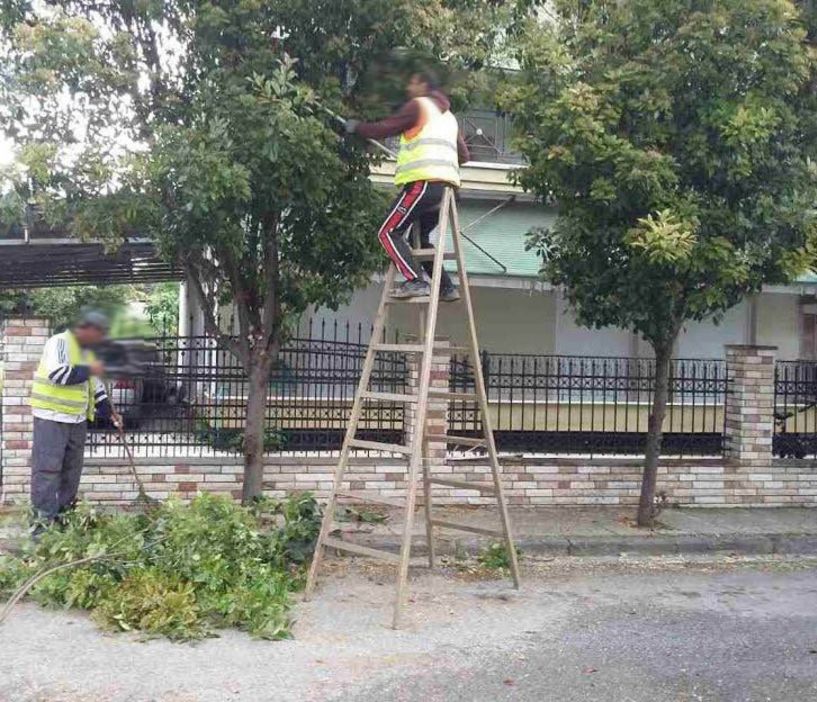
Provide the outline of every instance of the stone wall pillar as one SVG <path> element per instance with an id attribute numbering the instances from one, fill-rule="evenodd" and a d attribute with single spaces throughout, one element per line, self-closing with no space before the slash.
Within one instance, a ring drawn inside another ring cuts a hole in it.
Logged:
<path id="1" fill-rule="evenodd" d="M 450 344 L 449 339 L 437 337 L 435 350 L 432 361 L 430 387 L 448 390 L 450 373 L 450 352 L 448 348 Z M 442 435 L 448 433 L 448 399 L 430 397 L 428 402 L 426 428 L 428 434 Z M 424 459 L 434 472 L 435 467 L 445 464 L 447 453 L 447 444 L 443 441 L 430 441 L 428 445 L 428 449 L 424 454 Z M 408 354 L 407 359 L 407 392 L 414 395 L 418 392 L 421 358 L 421 354 Z M 416 423 L 416 405 L 406 405 L 404 420 L 404 426 L 406 434 L 406 443 L 410 445 L 414 434 Z"/>
<path id="2" fill-rule="evenodd" d="M 40 360 L 44 346 L 49 334 L 48 321 L 40 318 L 9 318 L 3 322 L 0 328 L 0 351 L 4 365 L 4 379 L 2 393 L 2 433 L 0 451 L 3 481 L 0 490 L 0 502 L 11 502 L 26 499 L 29 491 L 31 453 L 33 430 L 33 420 L 29 403 L 33 374 Z"/>
<path id="3" fill-rule="evenodd" d="M 775 360 L 776 347 L 764 346 L 726 345 L 727 381 L 724 438 L 724 456 L 730 463 L 737 464 L 742 468 L 767 468 L 771 465 L 774 424 Z"/>

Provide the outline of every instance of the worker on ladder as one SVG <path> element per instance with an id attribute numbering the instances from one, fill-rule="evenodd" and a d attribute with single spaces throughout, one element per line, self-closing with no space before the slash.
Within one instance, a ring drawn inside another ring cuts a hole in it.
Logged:
<path id="1" fill-rule="evenodd" d="M 440 206 L 446 186 L 460 187 L 459 165 L 470 159 L 468 149 L 459 132 L 458 122 L 450 110 L 450 101 L 440 89 L 434 74 L 425 71 L 413 73 L 406 88 L 409 99 L 398 112 L 382 121 L 367 123 L 352 119 L 347 120 L 346 129 L 349 134 L 356 134 L 368 139 L 380 139 L 400 135 L 400 145 L 393 182 L 402 189 L 390 207 L 388 214 L 378 233 L 379 241 L 406 280 L 392 295 L 401 298 L 425 296 L 430 295 L 430 287 L 423 274 L 423 269 L 430 276 L 434 266 L 427 260 L 420 269 L 413 258 L 407 236 L 413 222 L 419 222 L 421 247 L 431 247 L 430 235 L 438 222 Z M 443 269 L 439 299 L 454 302 L 460 295 L 447 272 Z"/>

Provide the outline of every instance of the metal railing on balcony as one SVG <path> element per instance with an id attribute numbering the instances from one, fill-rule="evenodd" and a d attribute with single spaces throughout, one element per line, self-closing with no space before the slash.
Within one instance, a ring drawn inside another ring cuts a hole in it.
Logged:
<path id="1" fill-rule="evenodd" d="M 471 109 L 458 116 L 458 120 L 463 137 L 469 149 L 471 162 L 498 164 L 511 166 L 522 165 L 524 161 L 523 157 L 511 148 L 512 128 L 512 121 L 510 115 L 493 110 L 483 109 Z M 388 147 L 396 152 L 399 148 L 399 138 L 390 138 L 386 143 Z"/>

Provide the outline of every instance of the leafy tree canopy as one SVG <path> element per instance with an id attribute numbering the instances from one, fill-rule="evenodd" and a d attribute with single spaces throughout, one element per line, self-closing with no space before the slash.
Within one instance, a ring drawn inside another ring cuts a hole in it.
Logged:
<path id="1" fill-rule="evenodd" d="M 649 341 L 655 353 L 655 376 L 638 519 L 641 526 L 652 525 L 658 459 L 667 404 L 670 355 L 684 323 L 720 315 L 746 295 L 759 292 L 764 283 L 785 283 L 814 266 L 817 243 L 814 93 L 815 55 L 797 8 L 787 0 L 613 0 L 577 3 L 565 1 L 547 4 L 548 20 L 530 24 L 519 52 L 521 75 L 504 97 L 517 116 L 522 136 L 518 143 L 530 164 L 518 180 L 542 199 L 556 202 L 560 213 L 552 230 L 534 232 L 529 243 L 543 258 L 543 276 L 564 287 L 581 323 L 593 327 L 615 326 L 633 330 Z"/>
<path id="2" fill-rule="evenodd" d="M 268 374 L 287 331 L 287 323 L 311 304 L 335 307 L 381 263 L 373 234 L 383 206 L 369 179 L 370 156 L 361 142 L 343 139 L 325 107 L 343 115 L 371 116 L 388 107 L 385 94 L 393 95 L 394 81 L 385 80 L 401 55 L 442 60 L 452 69 L 483 65 L 498 41 L 513 3 L 491 0 L 151 0 L 51 0 L 47 3 L 9 0 L 0 7 L 0 126 L 17 144 L 21 176 L 0 206 L 0 213 L 34 200 L 48 220 L 67 224 L 78 234 L 115 244 L 130 231 L 152 236 L 165 256 L 181 263 L 205 313 L 206 326 L 241 362 L 250 379 L 245 446 L 250 480 L 245 481 L 245 499 L 260 493 L 263 422 Z M 234 338 L 221 333 L 214 312 L 226 301 L 235 305 L 240 333 Z"/>
<path id="3" fill-rule="evenodd" d="M 531 243 L 543 255 L 545 276 L 564 286 L 582 322 L 591 326 L 615 325 L 636 330 L 654 345 L 667 345 L 684 322 L 719 314 L 766 283 L 786 283 L 813 265 L 817 246 L 814 204 L 817 191 L 817 166 L 811 159 L 815 143 L 808 127 L 811 120 L 810 78 L 814 73 L 814 54 L 804 42 L 805 34 L 796 7 L 786 0 L 631 0 L 627 2 L 559 3 L 554 21 L 531 28 L 521 50 L 522 78 L 505 97 L 517 114 L 524 138 L 518 143 L 531 165 L 519 177 L 524 186 L 559 205 L 559 220 L 552 230 L 535 234 Z"/>

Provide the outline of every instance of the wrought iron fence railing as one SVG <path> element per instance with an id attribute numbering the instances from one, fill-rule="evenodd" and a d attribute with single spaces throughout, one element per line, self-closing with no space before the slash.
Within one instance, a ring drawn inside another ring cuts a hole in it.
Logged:
<path id="1" fill-rule="evenodd" d="M 786 458 L 810 458 L 817 457 L 817 361 L 778 361 L 775 366 L 775 383 L 774 406 L 775 426 L 773 440 L 773 452 L 775 456 Z"/>
<path id="2" fill-rule="evenodd" d="M 643 452 L 654 389 L 654 360 L 632 358 L 554 356 L 511 354 L 491 354 L 484 351 L 482 361 L 497 444 L 501 450 L 529 452 L 600 453 L 633 454 Z M 671 366 L 669 401 L 664 427 L 664 451 L 673 454 L 713 455 L 721 452 L 726 384 L 725 361 L 713 359 L 675 359 Z M 449 417 L 452 433 L 480 434 L 479 415 L 472 403 L 453 403 Z M 453 358 L 452 363 L 451 390 L 464 391 L 474 387 L 470 364 L 465 358 Z"/>
<path id="3" fill-rule="evenodd" d="M 653 390 L 653 362 L 645 359 L 504 354 L 482 352 L 490 408 L 498 445 L 503 452 L 638 453 L 643 450 Z M 124 417 L 129 440 L 140 456 L 206 456 L 240 451 L 248 390 L 245 374 L 231 354 L 207 337 L 178 338 L 169 337 L 150 340 L 142 374 L 114 379 L 109 392 Z M 285 345 L 270 381 L 266 417 L 268 451 L 334 451 L 340 448 L 371 330 L 326 322 L 308 325 Z M 668 412 L 664 427 L 666 452 L 676 454 L 715 454 L 720 453 L 726 383 L 725 361 L 711 359 L 680 359 L 673 361 Z M 398 443 L 404 440 L 403 405 L 385 402 L 365 407 L 361 427 L 366 438 Z M 407 368 L 404 354 L 379 354 L 372 377 L 378 390 L 396 393 L 406 392 Z M 478 414 L 473 404 L 458 402 L 449 405 L 451 433 L 479 433 Z M 122 450 L 111 427 L 100 425 L 92 428 L 87 449 L 96 456 L 120 455 Z M 468 361 L 452 356 L 450 382 L 452 390 L 469 390 L 474 384 Z"/>
<path id="4" fill-rule="evenodd" d="M 128 375 L 110 380 L 109 393 L 125 421 L 127 438 L 138 454 L 156 456 L 188 455 L 193 456 L 237 452 L 241 446 L 249 383 L 237 360 L 210 337 L 170 338 L 148 339 L 148 361 L 142 349 L 143 371 L 137 375 Z M 268 451 L 335 450 L 341 444 L 367 346 L 369 332 L 360 325 L 308 324 L 301 336 L 293 337 L 281 352 L 270 379 L 266 415 Z M 362 421 L 363 434 L 399 442 L 403 435 L 403 405 L 388 402 L 364 409 Z M 405 358 L 398 353 L 379 354 L 373 373 L 373 382 L 379 390 L 396 393 L 404 392 L 406 379 Z M 87 451 L 99 456 L 118 455 L 123 451 L 112 428 L 104 422 L 91 428 Z"/>

